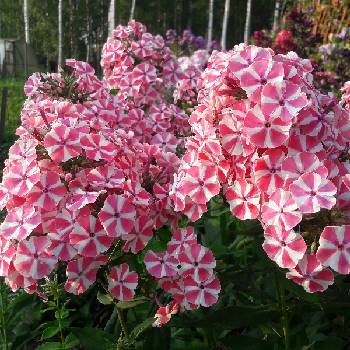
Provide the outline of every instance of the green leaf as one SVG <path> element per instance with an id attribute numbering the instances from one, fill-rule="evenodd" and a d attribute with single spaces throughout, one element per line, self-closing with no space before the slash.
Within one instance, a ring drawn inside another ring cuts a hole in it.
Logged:
<path id="1" fill-rule="evenodd" d="M 59 319 L 64 319 L 68 317 L 69 317 L 69 311 L 66 309 L 60 309 L 62 310 L 57 310 L 55 313 L 55 318 L 57 319 L 61 318 Z"/>
<path id="2" fill-rule="evenodd" d="M 122 309 L 128 309 L 133 308 L 146 302 L 150 300 L 149 299 L 145 297 L 141 297 L 130 300 L 132 301 L 119 302 L 116 304 L 117 308 Z"/>
<path id="3" fill-rule="evenodd" d="M 80 342 L 78 338 L 72 333 L 71 333 L 65 338 L 64 345 L 65 349 L 69 349 L 78 346 Z"/>
<path id="4" fill-rule="evenodd" d="M 212 325 L 222 329 L 235 329 L 245 327 L 250 327 L 265 323 L 274 320 L 279 320 L 280 313 L 276 308 L 268 306 L 257 307 L 243 306 L 232 306 L 216 311 L 210 312 L 205 314 L 205 317 L 201 318 L 193 316 L 188 316 L 182 315 L 170 323 L 170 327 L 183 328 L 193 327 L 206 328 Z"/>
<path id="5" fill-rule="evenodd" d="M 155 320 L 154 317 L 152 317 L 147 319 L 135 327 L 130 334 L 131 339 L 135 340 L 136 339 L 146 330 L 152 325 Z"/>
<path id="6" fill-rule="evenodd" d="M 84 350 L 108 350 L 112 348 L 114 343 L 116 339 L 108 333 L 101 330 L 102 329 L 87 327 L 83 328 L 73 327 L 72 326 L 71 330 L 73 334 L 77 336 Z"/>
<path id="7" fill-rule="evenodd" d="M 59 331 L 59 325 L 57 324 L 50 326 L 43 330 L 41 338 L 42 340 L 51 338 L 56 335 Z"/>
<path id="8" fill-rule="evenodd" d="M 36 350 L 61 350 L 62 348 L 61 343 L 57 342 L 47 342 L 37 347 Z"/>
<path id="9" fill-rule="evenodd" d="M 104 294 L 99 291 L 98 290 L 97 297 L 98 301 L 102 304 L 105 305 L 109 305 L 113 303 L 113 299 L 111 295 L 109 294 Z"/>
<path id="10" fill-rule="evenodd" d="M 257 338 L 241 335 L 230 335 L 221 340 L 221 342 L 232 349 L 237 350 L 269 350 L 273 349 L 273 344 L 269 342 Z"/>

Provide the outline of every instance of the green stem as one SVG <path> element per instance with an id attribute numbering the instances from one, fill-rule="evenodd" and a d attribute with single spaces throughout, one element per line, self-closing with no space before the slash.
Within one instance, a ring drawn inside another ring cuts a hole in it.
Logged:
<path id="1" fill-rule="evenodd" d="M 3 295 L 4 289 L 4 285 L 2 280 L 1 282 L 0 300 L 1 326 L 1 331 L 3 340 L 3 344 L 2 346 L 3 350 L 8 350 L 9 348 L 7 338 L 7 332 L 5 320 L 5 316 L 4 297 L 4 293 Z M 6 293 L 6 288 L 5 291 Z"/>
<path id="2" fill-rule="evenodd" d="M 58 317 L 57 318 L 59 328 L 61 343 L 62 346 L 64 342 L 64 340 L 62 326 L 61 320 L 62 321 L 61 317 L 61 313 L 59 301 L 59 293 L 57 290 L 56 301 L 56 309 Z"/>
<path id="3" fill-rule="evenodd" d="M 282 326 L 284 338 L 285 350 L 289 350 L 289 329 L 288 318 L 285 299 L 285 291 L 284 287 L 280 284 L 278 279 L 277 272 L 274 272 L 275 281 L 277 293 L 278 302 L 281 310 L 282 318 Z"/>
<path id="4" fill-rule="evenodd" d="M 122 311 L 116 306 L 117 313 L 119 321 L 120 322 L 123 333 L 127 341 L 129 341 L 129 335 L 127 327 Z"/>

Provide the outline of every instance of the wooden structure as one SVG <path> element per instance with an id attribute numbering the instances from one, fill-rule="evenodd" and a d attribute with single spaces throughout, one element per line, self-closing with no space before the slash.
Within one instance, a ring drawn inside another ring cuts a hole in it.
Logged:
<path id="1" fill-rule="evenodd" d="M 313 14 L 314 26 L 313 31 L 315 34 L 318 33 L 322 36 L 324 44 L 325 43 L 329 42 L 329 36 L 331 33 L 335 34 L 339 34 L 344 27 L 350 27 L 350 0 L 303 0 L 298 2 L 297 9 L 305 11 L 306 10 L 310 10 L 314 12 Z"/>

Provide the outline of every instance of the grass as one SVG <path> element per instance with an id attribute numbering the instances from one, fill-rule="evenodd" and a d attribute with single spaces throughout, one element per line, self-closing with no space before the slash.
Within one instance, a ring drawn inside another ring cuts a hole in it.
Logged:
<path id="1" fill-rule="evenodd" d="M 7 143 L 13 141 L 15 138 L 15 133 L 16 129 L 20 124 L 20 114 L 22 107 L 23 103 L 25 100 L 25 95 L 23 91 L 24 82 L 23 80 L 7 79 L 0 79 L 0 94 L 2 94 L 2 87 L 8 87 L 8 92 L 6 113 L 4 141 Z"/>

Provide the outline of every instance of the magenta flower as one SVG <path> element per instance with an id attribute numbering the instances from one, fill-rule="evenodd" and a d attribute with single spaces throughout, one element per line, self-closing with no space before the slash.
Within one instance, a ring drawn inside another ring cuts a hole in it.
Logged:
<path id="1" fill-rule="evenodd" d="M 350 226 L 346 225 L 347 226 L 326 226 L 322 232 L 319 241 L 319 246 L 316 255 L 317 258 L 323 266 L 329 266 L 335 271 L 341 274 L 350 274 Z"/>
<path id="2" fill-rule="evenodd" d="M 320 211 L 321 208 L 331 209 L 335 205 L 336 201 L 335 195 L 337 191 L 337 189 L 333 183 L 329 180 L 316 173 L 306 173 L 301 175 L 298 180 L 294 181 L 290 186 L 290 191 L 302 213 L 314 213 Z"/>
<path id="3" fill-rule="evenodd" d="M 103 207 L 99 213 L 98 216 L 104 228 L 109 236 L 114 237 L 121 237 L 122 235 L 130 233 L 134 227 L 134 222 L 136 214 L 135 208 L 132 203 L 132 199 L 129 197 L 127 198 L 123 196 L 119 195 L 109 195 L 105 201 Z"/>
<path id="4" fill-rule="evenodd" d="M 135 271 L 130 271 L 128 264 L 124 263 L 117 267 L 113 267 L 108 277 L 108 289 L 115 299 L 122 301 L 126 301 L 134 299 L 135 292 L 138 282 L 138 275 Z"/>
<path id="5" fill-rule="evenodd" d="M 226 199 L 230 206 L 230 209 L 233 215 L 234 215 L 241 220 L 255 219 L 259 216 L 260 212 L 260 201 L 261 193 L 255 185 L 251 182 L 247 181 L 243 179 L 238 179 L 240 180 L 235 180 L 233 184 L 226 189 L 225 194 Z"/>
<path id="6" fill-rule="evenodd" d="M 304 255 L 307 247 L 305 242 L 301 235 L 297 233 L 292 230 L 286 230 L 280 226 L 266 226 L 264 233 L 265 240 L 262 246 L 264 250 L 271 260 L 275 261 L 277 265 L 283 268 L 294 268 Z"/>
<path id="7" fill-rule="evenodd" d="M 315 255 L 309 255 L 307 253 L 294 269 L 291 269 L 286 275 L 287 278 L 292 280 L 296 283 L 302 286 L 307 292 L 312 293 L 317 292 L 321 292 L 327 289 L 330 284 L 331 286 L 334 282 L 334 277 L 332 273 L 329 269 L 323 267 Z"/>
<path id="8" fill-rule="evenodd" d="M 49 238 L 45 236 L 41 236 L 37 237 L 33 236 L 28 240 L 20 241 L 17 248 L 16 256 L 14 261 L 14 265 L 17 271 L 21 273 L 23 276 L 28 277 L 35 279 L 40 279 L 48 275 L 54 268 L 57 262 L 57 258 L 47 253 L 47 249 L 49 248 L 51 242 Z"/>
<path id="9" fill-rule="evenodd" d="M 305 94 L 301 92 L 301 90 L 299 86 L 295 84 L 288 81 L 284 81 L 277 83 L 267 83 L 262 90 L 261 101 L 261 107 L 264 114 L 274 117 L 278 117 L 284 121 L 288 122 L 293 120 L 297 115 L 300 110 L 307 105 L 307 99 Z"/>
<path id="10" fill-rule="evenodd" d="M 217 302 L 219 293 L 221 288 L 221 286 L 218 278 L 214 276 L 210 276 L 207 280 L 203 281 L 199 281 L 195 279 L 191 276 L 187 276 L 184 281 L 185 297 L 187 302 L 194 305 L 200 305 L 205 307 L 209 307 Z"/>
<path id="11" fill-rule="evenodd" d="M 264 223 L 268 225 L 278 226 L 283 227 L 286 231 L 291 229 L 300 223 L 302 219 L 302 215 L 297 205 L 290 192 L 281 189 L 277 189 L 270 197 L 269 201 L 265 203 L 262 207 L 262 214 L 261 216 Z"/>

